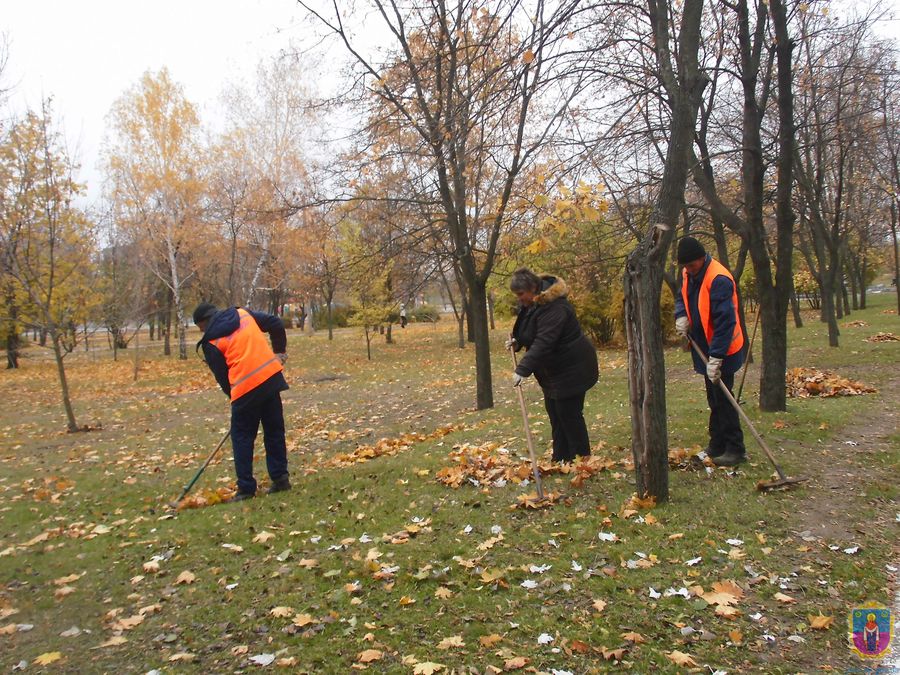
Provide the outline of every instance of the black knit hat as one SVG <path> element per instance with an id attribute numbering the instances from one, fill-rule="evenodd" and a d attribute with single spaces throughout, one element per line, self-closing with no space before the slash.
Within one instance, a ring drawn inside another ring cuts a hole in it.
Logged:
<path id="1" fill-rule="evenodd" d="M 677 248 L 677 260 L 679 264 L 684 264 L 706 257 L 706 251 L 702 244 L 695 238 L 690 236 L 685 236 L 679 240 Z"/>
<path id="2" fill-rule="evenodd" d="M 214 315 L 218 310 L 214 304 L 203 302 L 197 306 L 193 313 L 193 320 L 195 325 L 199 325 L 200 322 L 208 319 Z"/>

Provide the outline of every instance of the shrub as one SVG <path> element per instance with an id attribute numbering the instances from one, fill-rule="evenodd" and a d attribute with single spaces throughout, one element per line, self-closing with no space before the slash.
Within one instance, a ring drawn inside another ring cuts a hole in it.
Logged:
<path id="1" fill-rule="evenodd" d="M 410 312 L 408 309 L 408 317 L 410 320 L 419 322 L 426 321 L 434 323 L 440 319 L 440 314 L 438 308 L 432 305 L 424 304 L 413 308 Z"/>

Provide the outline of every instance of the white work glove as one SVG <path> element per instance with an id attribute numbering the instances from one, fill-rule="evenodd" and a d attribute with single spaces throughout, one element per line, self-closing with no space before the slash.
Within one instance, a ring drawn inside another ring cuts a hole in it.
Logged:
<path id="1" fill-rule="evenodd" d="M 721 358 L 710 356 L 707 363 L 707 378 L 714 384 L 720 380 L 721 376 L 721 371 L 723 359 Z"/>
<path id="2" fill-rule="evenodd" d="M 504 349 L 508 351 L 516 346 L 516 342 L 515 338 L 511 337 L 506 340 L 504 345 Z"/>
<path id="3" fill-rule="evenodd" d="M 288 358 L 286 353 L 276 353 L 275 355 L 279 360 L 281 364 L 284 364 Z"/>
<path id="4" fill-rule="evenodd" d="M 514 387 L 520 386 L 525 379 L 526 378 L 514 372 L 512 379 L 512 383 Z"/>
<path id="5" fill-rule="evenodd" d="M 675 323 L 675 329 L 677 334 L 683 338 L 687 338 L 689 332 L 690 326 L 689 319 L 685 316 L 676 318 Z"/>

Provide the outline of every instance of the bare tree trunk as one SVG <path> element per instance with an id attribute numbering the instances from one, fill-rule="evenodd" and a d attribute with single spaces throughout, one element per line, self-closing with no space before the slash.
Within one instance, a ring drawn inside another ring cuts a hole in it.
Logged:
<path id="1" fill-rule="evenodd" d="M 18 307 L 15 301 L 15 291 L 13 286 L 10 282 L 7 287 L 6 294 L 6 306 L 9 311 L 9 316 L 7 320 L 6 343 L 7 365 L 7 369 L 15 369 L 19 367 L 19 351 L 21 344 L 21 340 L 18 331 Z"/>
<path id="2" fill-rule="evenodd" d="M 139 326 L 135 333 L 134 358 L 133 381 L 137 382 L 138 378 L 140 361 L 139 359 L 140 347 L 140 326 Z"/>
<path id="3" fill-rule="evenodd" d="M 388 323 L 387 328 L 385 334 L 385 340 L 386 344 L 393 344 L 392 333 L 392 323 Z"/>
<path id="4" fill-rule="evenodd" d="M 476 371 L 476 403 L 479 410 L 493 407 L 493 399 L 490 358 L 490 349 L 487 314 L 486 289 L 484 283 L 479 279 L 469 285 L 471 295 L 469 303 L 472 327 L 474 335 Z"/>
<path id="5" fill-rule="evenodd" d="M 487 297 L 488 309 L 490 330 L 496 330 L 495 322 L 494 317 L 494 292 L 492 288 Z"/>
<path id="6" fill-rule="evenodd" d="M 659 304 L 666 256 L 684 205 L 684 193 L 697 115 L 705 80 L 699 70 L 697 58 L 703 0 L 684 0 L 678 52 L 677 76 L 672 64 L 668 26 L 669 9 L 666 2 L 648 1 L 660 76 L 668 94 L 672 115 L 668 147 L 660 189 L 652 211 L 649 230 L 627 260 L 624 278 L 625 312 L 625 329 L 628 346 L 628 375 L 632 429 L 632 453 L 634 458 L 637 490 L 639 497 L 652 496 L 659 502 L 668 501 L 668 445 L 665 390 L 665 365 Z"/>
<path id="7" fill-rule="evenodd" d="M 802 316 L 800 310 L 799 303 L 796 292 L 792 291 L 790 298 L 790 304 L 794 322 L 795 328 L 802 328 L 803 326 Z"/>
<path id="8" fill-rule="evenodd" d="M 50 335 L 60 383 L 63 403 L 67 418 L 67 428 L 69 432 L 75 432 L 79 431 L 70 397 L 69 389 L 63 361 L 63 356 L 60 344 L 60 337 L 55 327 L 50 327 Z"/>
<path id="9" fill-rule="evenodd" d="M 171 356 L 171 337 L 172 309 L 172 302 L 173 304 L 171 289 L 167 294 L 167 298 L 165 314 L 164 345 L 164 356 Z"/>
<path id="10" fill-rule="evenodd" d="M 897 308 L 898 316 L 900 316 L 900 243 L 898 243 L 898 214 L 897 198 L 891 204 L 891 229 L 894 258 L 894 282 L 897 299 Z"/>

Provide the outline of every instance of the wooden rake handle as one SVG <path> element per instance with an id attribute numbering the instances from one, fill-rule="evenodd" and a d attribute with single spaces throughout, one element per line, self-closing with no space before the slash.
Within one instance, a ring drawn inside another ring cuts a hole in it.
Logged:
<path id="1" fill-rule="evenodd" d="M 775 459 L 773 454 L 746 414 L 736 400 L 723 381 L 719 379 L 718 384 L 731 404 L 737 411 L 742 420 L 751 431 L 753 435 L 765 453 L 778 474 L 781 481 L 787 481 L 787 478 Z M 708 363 L 708 359 L 692 338 L 688 335 L 688 340 L 705 365 Z"/>

